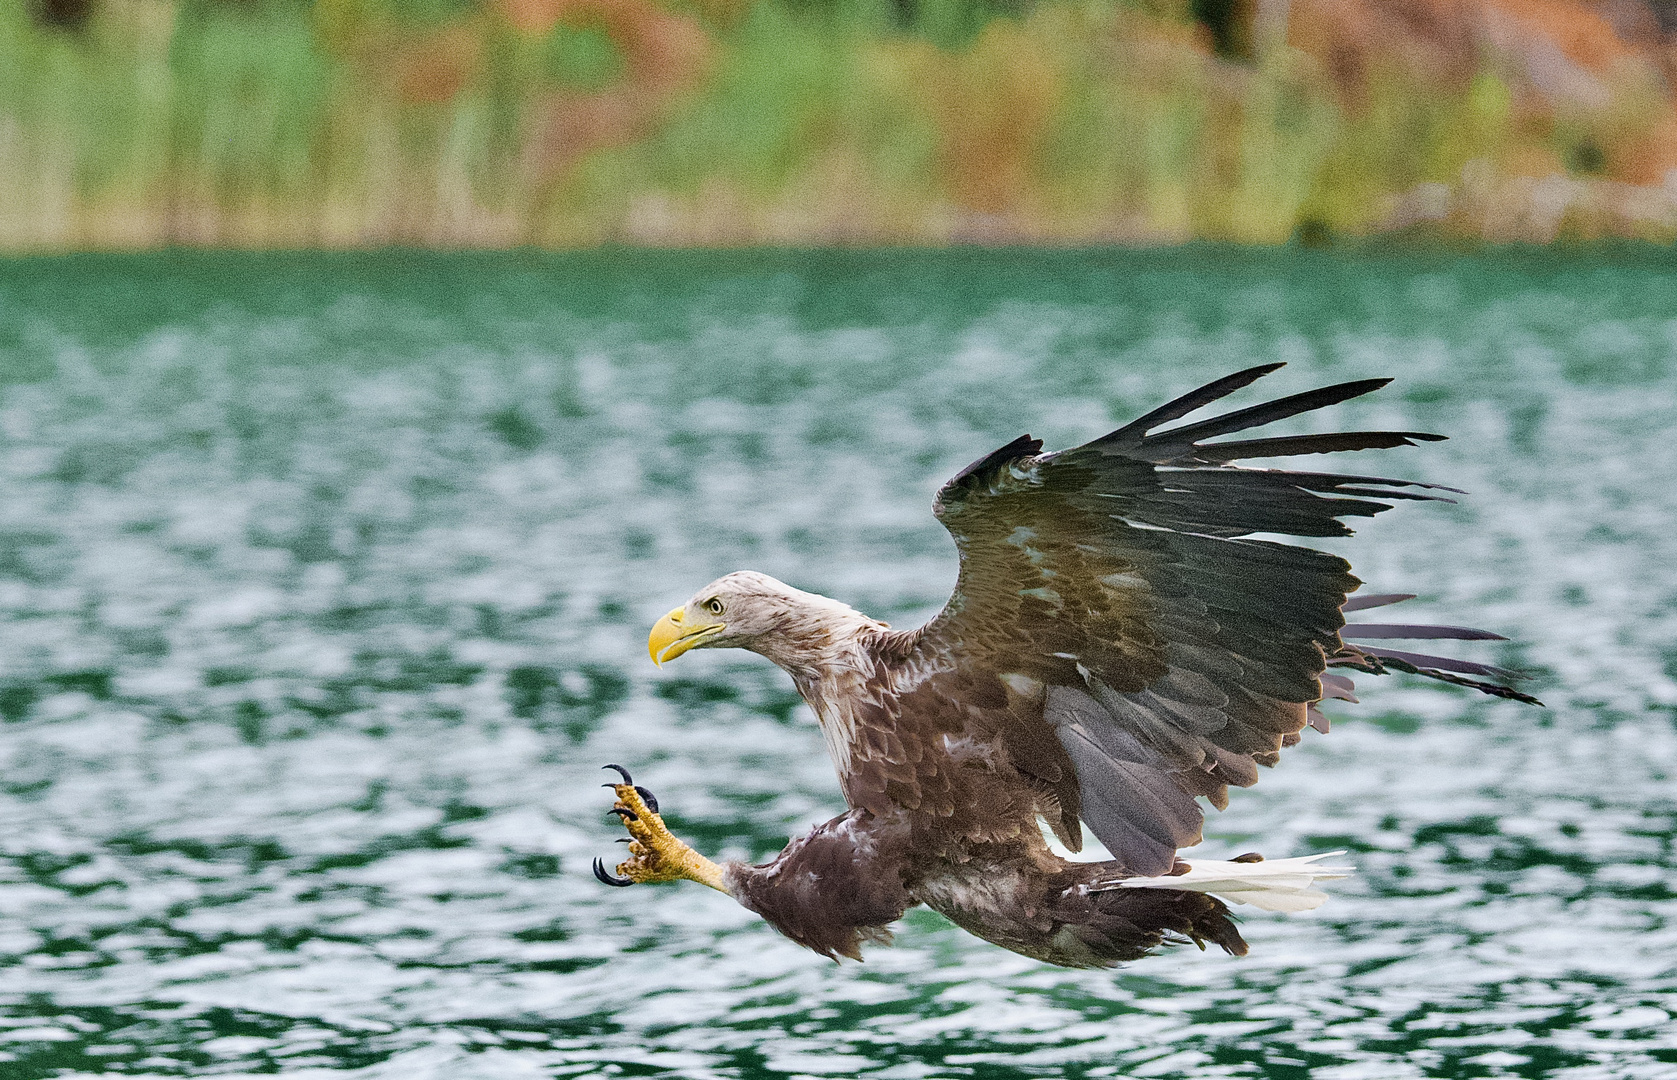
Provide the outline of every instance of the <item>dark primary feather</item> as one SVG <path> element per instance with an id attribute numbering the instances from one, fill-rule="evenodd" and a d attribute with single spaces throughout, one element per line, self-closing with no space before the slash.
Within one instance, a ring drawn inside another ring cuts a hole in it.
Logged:
<path id="1" fill-rule="evenodd" d="M 1155 434 L 1147 434 L 1141 441 L 1141 446 L 1152 451 L 1150 460 L 1161 461 L 1191 454 L 1199 440 L 1262 426 L 1275 421 L 1335 404 L 1369 393 L 1389 383 L 1391 379 L 1369 379 L 1338 384 L 1282 398 Z"/>
<path id="2" fill-rule="evenodd" d="M 1202 819 L 1194 795 L 1226 806 L 1228 785 L 1248 786 L 1308 722 L 1327 725 L 1309 706 L 1324 695 L 1323 673 L 1330 660 L 1376 673 L 1390 667 L 1477 686 L 1457 674 L 1504 678 L 1499 669 L 1366 645 L 1352 649 L 1341 641 L 1342 611 L 1396 602 L 1400 594 L 1346 600 L 1359 583 L 1343 559 L 1311 549 L 1251 538 L 1256 533 L 1309 537 L 1347 535 L 1342 518 L 1372 516 L 1391 507 L 1380 499 L 1437 499 L 1436 488 L 1404 480 L 1326 473 L 1236 468 L 1231 460 L 1409 445 L 1438 435 L 1376 431 L 1203 442 L 1349 400 L 1383 386 L 1387 379 L 1359 380 L 1297 394 L 1162 431 L 1157 430 L 1277 369 L 1273 363 L 1221 378 L 1081 447 L 1043 455 L 1040 441 L 1023 436 L 965 469 L 939 492 L 936 510 L 962 556 L 958 585 L 942 614 L 918 631 L 895 635 L 882 648 L 906 690 L 880 722 L 921 743 L 937 732 L 978 736 L 1049 795 L 1061 813 L 1054 829 L 1075 851 L 1082 819 L 1132 874 L 1167 873 L 1176 849 L 1199 841 Z M 898 800 L 950 783 L 925 767 L 864 752 L 852 768 L 876 771 Z M 1363 636 L 1474 639 L 1493 636 L 1456 628 L 1371 624 Z M 1350 680 L 1332 676 L 1327 692 L 1350 698 Z"/>
<path id="3" fill-rule="evenodd" d="M 1473 662 L 1380 647 L 1362 646 L 1358 649 L 1363 654 L 1379 657 L 1384 660 L 1394 660 L 1418 667 L 1507 679 L 1516 678 L 1516 673 L 1502 668 Z"/>
<path id="4" fill-rule="evenodd" d="M 1366 624 L 1346 624 L 1340 633 L 1343 639 L 1407 639 L 1507 640 L 1504 636 L 1481 630 L 1451 626 L 1427 625 Z"/>
<path id="5" fill-rule="evenodd" d="M 1117 441 L 1143 436 L 1149 431 L 1173 420 L 1179 419 L 1204 406 L 1250 384 L 1258 379 L 1283 367 L 1284 363 L 1277 362 L 1253 367 L 1221 378 L 1168 402 L 1106 436 L 1105 440 Z"/>
<path id="6" fill-rule="evenodd" d="M 1353 612 L 1381 606 L 1386 606 L 1415 598 L 1415 594 L 1363 594 L 1348 598 L 1341 608 L 1342 612 L 1348 614 Z"/>
<path id="7" fill-rule="evenodd" d="M 1311 435 L 1265 439 L 1241 440 L 1212 444 L 1201 447 L 1193 454 L 1196 460 L 1207 462 L 1228 462 L 1254 458 L 1287 456 L 1415 445 L 1415 441 L 1441 441 L 1444 436 L 1415 432 L 1363 432 L 1359 433 Z"/>

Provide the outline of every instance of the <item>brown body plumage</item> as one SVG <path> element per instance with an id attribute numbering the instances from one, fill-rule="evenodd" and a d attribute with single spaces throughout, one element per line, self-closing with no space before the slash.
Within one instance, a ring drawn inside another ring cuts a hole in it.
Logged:
<path id="1" fill-rule="evenodd" d="M 660 868 L 662 840 L 642 822 L 633 858 L 618 869 L 633 881 L 693 877 L 727 891 L 793 939 L 829 956 L 854 956 L 912 904 L 926 904 L 976 935 L 1026 955 L 1065 966 L 1102 966 L 1142 956 L 1166 940 L 1211 941 L 1238 955 L 1246 948 L 1220 899 L 1169 881 L 1189 867 L 1175 853 L 1201 840 L 1200 797 L 1222 810 L 1229 786 L 1249 786 L 1308 723 L 1327 730 L 1314 705 L 1325 695 L 1349 698 L 1350 682 L 1328 666 L 1380 673 L 1393 667 L 1524 699 L 1496 681 L 1508 673 L 1466 662 L 1353 644 L 1341 611 L 1405 599 L 1391 595 L 1346 602 L 1359 583 L 1343 560 L 1316 550 L 1249 538 L 1252 534 L 1347 535 L 1339 519 L 1388 509 L 1370 497 L 1430 499 L 1424 485 L 1378 478 L 1231 467 L 1232 460 L 1406 445 L 1438 437 L 1412 432 L 1366 432 L 1208 443 L 1203 441 L 1365 394 L 1384 380 L 1345 383 L 1161 432 L 1155 430 L 1275 369 L 1275 364 L 1223 378 L 1083 447 L 1050 455 L 1026 436 L 976 462 L 944 486 L 935 509 L 961 551 L 960 582 L 944 611 L 925 627 L 900 633 L 840 603 L 747 571 L 716 580 L 655 626 L 649 647 L 660 662 L 695 647 L 746 647 L 786 669 L 819 720 L 851 811 L 797 840 L 770 864 L 678 872 Z M 1076 852 L 1085 821 L 1114 859 L 1076 864 L 1053 854 L 1039 821 Z M 1495 636 L 1452 627 L 1367 626 L 1362 639 Z M 646 810 L 620 785 L 619 812 L 632 819 Z"/>

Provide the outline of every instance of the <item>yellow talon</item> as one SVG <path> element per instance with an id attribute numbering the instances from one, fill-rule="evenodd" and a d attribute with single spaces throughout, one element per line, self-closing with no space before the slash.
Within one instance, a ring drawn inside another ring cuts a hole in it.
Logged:
<path id="1" fill-rule="evenodd" d="M 611 810 L 620 816 L 632 839 L 629 848 L 630 858 L 616 867 L 616 873 L 634 883 L 658 883 L 690 879 L 719 891 L 727 892 L 721 867 L 703 856 L 669 832 L 658 813 L 650 808 L 632 783 L 612 784 L 617 800 Z"/>

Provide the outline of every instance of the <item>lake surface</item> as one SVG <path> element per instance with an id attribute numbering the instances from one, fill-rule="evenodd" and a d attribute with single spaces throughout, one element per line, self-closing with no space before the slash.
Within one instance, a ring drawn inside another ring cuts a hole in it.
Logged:
<path id="1" fill-rule="evenodd" d="M 1193 249 L 1162 252 L 495 255 L 159 255 L 0 262 L 0 1076 L 349 1075 L 407 1080 L 550 1077 L 1269 1077 L 1320 1080 L 1504 1076 L 1617 1080 L 1677 1077 L 1677 280 L 1668 252 L 1639 248 L 1458 256 Z M 1349 458 L 1351 466 L 1469 489 L 1460 505 L 1404 505 L 1340 543 L 1372 590 L 1418 592 L 1404 614 L 1496 629 L 1514 639 L 1471 654 L 1532 671 L 1545 711 L 1401 679 L 1358 679 L 1361 695 L 1209 824 L 1205 854 L 1348 852 L 1358 871 L 1314 914 L 1243 913 L 1249 958 L 1179 950 L 1111 972 L 1064 972 L 988 946 L 921 910 L 863 964 L 836 965 L 795 947 L 727 898 L 696 886 L 605 889 L 589 861 L 621 852 L 600 765 L 620 761 L 657 793 L 675 830 L 711 855 L 759 859 L 842 806 L 818 731 L 778 670 L 743 652 L 699 652 L 655 671 L 643 644 L 650 622 L 716 574 L 755 567 L 905 626 L 934 613 L 954 580 L 954 549 L 928 510 L 938 484 L 967 462 L 1027 430 L 1060 447 L 1090 438 L 1202 380 L 1280 358 L 1266 393 L 1384 374 L 1398 383 L 1319 422 L 1439 430 L 1452 442 Z"/>

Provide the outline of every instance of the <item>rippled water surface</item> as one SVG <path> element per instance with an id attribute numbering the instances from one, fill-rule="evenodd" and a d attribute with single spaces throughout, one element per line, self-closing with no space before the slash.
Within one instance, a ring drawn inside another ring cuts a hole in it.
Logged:
<path id="1" fill-rule="evenodd" d="M 148 256 L 0 263 L 0 1077 L 324 1074 L 431 1080 L 560 1076 L 1185 1077 L 1677 1077 L 1677 281 L 1663 252 L 1388 257 L 1202 250 L 1115 254 Z M 693 653 L 660 672 L 645 659 L 647 625 L 712 575 L 753 566 L 905 625 L 933 612 L 955 577 L 952 547 L 928 511 L 941 479 L 1024 430 L 1066 446 L 1237 366 L 1278 359 L 1277 392 L 1345 378 L 1394 374 L 1397 384 L 1322 421 L 1442 430 L 1451 443 L 1362 455 L 1355 465 L 1470 489 L 1460 506 L 1405 505 L 1340 544 L 1375 590 L 1419 592 L 1412 614 L 1496 628 L 1516 640 L 1474 655 L 1534 670 L 1545 711 L 1411 683 L 1372 685 L 1210 824 L 1207 853 L 1349 851 L 1360 872 L 1315 914 L 1245 916 L 1248 959 L 1181 950 L 1113 972 L 1063 972 L 998 950 L 921 911 L 864 964 L 833 965 L 795 947 L 724 897 L 695 886 L 606 890 L 587 871 L 592 857 L 620 852 L 599 765 L 620 760 L 658 793 L 676 830 L 713 855 L 760 858 L 842 805 L 818 732 L 779 671 L 744 653 Z"/>

